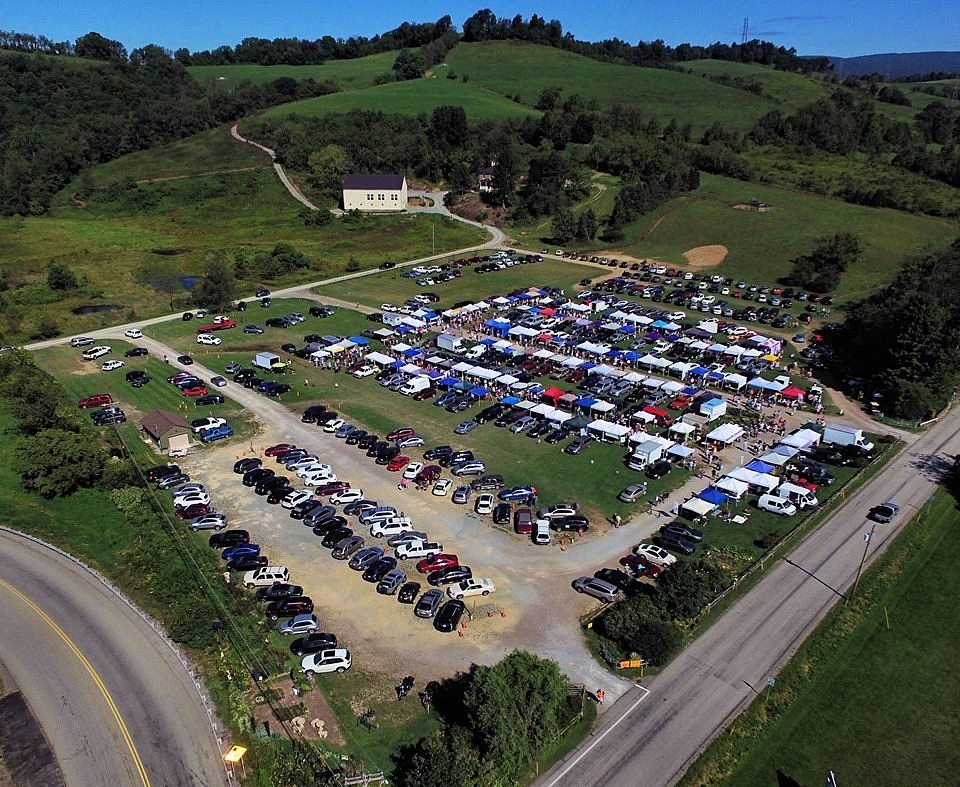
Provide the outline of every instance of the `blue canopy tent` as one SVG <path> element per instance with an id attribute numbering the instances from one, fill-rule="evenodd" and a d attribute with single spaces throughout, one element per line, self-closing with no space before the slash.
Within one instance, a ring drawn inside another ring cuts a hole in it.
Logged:
<path id="1" fill-rule="evenodd" d="M 440 387 L 449 389 L 455 387 L 459 382 L 455 377 L 446 376 L 439 380 L 436 384 Z"/>
<path id="2" fill-rule="evenodd" d="M 351 336 L 348 340 L 359 346 L 365 346 L 369 344 L 369 340 L 366 338 L 358 336 Z"/>
<path id="3" fill-rule="evenodd" d="M 709 371 L 705 376 L 707 380 L 714 382 L 718 382 L 722 381 L 725 375 L 721 372 L 713 371 Z"/>
<path id="4" fill-rule="evenodd" d="M 484 324 L 490 331 L 502 337 L 506 337 L 511 327 L 511 323 L 507 320 L 499 319 L 494 318 L 486 321 Z"/>
<path id="5" fill-rule="evenodd" d="M 518 404 L 521 400 L 518 396 L 504 396 L 500 401 L 504 404 L 509 405 L 513 405 Z"/>
<path id="6" fill-rule="evenodd" d="M 589 409 L 598 402 L 596 399 L 589 397 L 582 397 L 575 402 L 575 406 L 585 409 Z"/>
<path id="7" fill-rule="evenodd" d="M 472 384 L 466 381 L 458 381 L 453 387 L 458 390 L 464 392 L 469 391 L 472 386 Z"/>
<path id="8" fill-rule="evenodd" d="M 415 348 L 410 348 L 402 352 L 403 357 L 408 358 L 414 358 L 419 356 L 423 354 L 422 350 Z"/>
<path id="9" fill-rule="evenodd" d="M 708 374 L 710 370 L 706 368 L 701 366 L 697 366 L 689 371 L 689 375 L 692 376 L 702 377 Z"/>
<path id="10" fill-rule="evenodd" d="M 716 505 L 721 505 L 729 500 L 728 496 L 718 490 L 711 488 L 707 488 L 698 494 L 697 497 L 709 503 Z"/>
<path id="11" fill-rule="evenodd" d="M 480 340 L 479 344 L 486 346 L 492 345 L 496 343 L 495 339 L 488 337 L 486 337 Z"/>
<path id="12" fill-rule="evenodd" d="M 483 387 L 479 386 L 473 388 L 469 391 L 470 395 L 471 395 L 479 399 L 483 399 L 489 395 L 489 390 Z"/>
<path id="13" fill-rule="evenodd" d="M 394 368 L 398 369 L 405 365 L 405 363 L 401 360 L 397 360 L 388 365 Z"/>
<path id="14" fill-rule="evenodd" d="M 758 459 L 755 459 L 745 466 L 748 469 L 760 473 L 771 473 L 775 468 L 774 466 Z"/>
<path id="15" fill-rule="evenodd" d="M 408 326 L 405 325 L 395 326 L 394 330 L 397 334 L 404 335 L 410 333 L 412 329 Z"/>

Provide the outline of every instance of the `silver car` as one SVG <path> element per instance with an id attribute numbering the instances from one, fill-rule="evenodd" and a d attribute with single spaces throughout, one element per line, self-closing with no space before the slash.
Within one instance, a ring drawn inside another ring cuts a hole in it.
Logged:
<path id="1" fill-rule="evenodd" d="M 349 561 L 349 567 L 358 571 L 362 571 L 384 556 L 384 550 L 376 545 L 359 550 Z"/>
<path id="2" fill-rule="evenodd" d="M 380 580 L 376 588 L 377 594 L 390 595 L 395 594 L 399 588 L 406 580 L 406 573 L 399 569 L 392 569 Z"/>
<path id="3" fill-rule="evenodd" d="M 585 593 L 605 603 L 609 603 L 617 600 L 619 596 L 619 590 L 615 585 L 600 579 L 593 577 L 583 576 L 572 582 L 572 587 L 579 593 Z"/>

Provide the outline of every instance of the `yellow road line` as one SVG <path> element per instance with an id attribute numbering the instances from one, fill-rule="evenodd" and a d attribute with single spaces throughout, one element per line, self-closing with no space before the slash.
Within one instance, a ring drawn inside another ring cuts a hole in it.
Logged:
<path id="1" fill-rule="evenodd" d="M 101 692 L 107 705 L 115 719 L 130 752 L 137 770 L 144 786 L 149 787 L 150 782 L 145 768 L 127 727 L 116 705 L 104 683 L 93 667 L 81 651 L 55 621 L 50 618 L 42 609 L 23 593 L 4 580 L 0 579 L 0 585 L 8 590 L 20 599 L 43 619 L 63 641 L 77 657 Z"/>

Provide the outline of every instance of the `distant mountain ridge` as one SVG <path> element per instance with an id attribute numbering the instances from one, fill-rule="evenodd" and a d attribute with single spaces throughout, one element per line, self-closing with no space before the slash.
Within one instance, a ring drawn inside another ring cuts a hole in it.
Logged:
<path id="1" fill-rule="evenodd" d="M 960 73 L 960 51 L 932 51 L 928 52 L 874 54 L 847 58 L 833 57 L 828 58 L 839 76 L 854 76 L 878 73 L 890 78 L 895 78 L 941 72 L 950 73 Z"/>

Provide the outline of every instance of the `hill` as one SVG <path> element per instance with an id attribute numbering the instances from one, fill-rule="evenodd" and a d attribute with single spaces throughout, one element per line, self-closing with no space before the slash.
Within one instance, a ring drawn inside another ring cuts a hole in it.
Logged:
<path id="1" fill-rule="evenodd" d="M 537 111 L 519 104 L 482 86 L 455 80 L 435 78 L 401 81 L 280 105 L 265 112 L 264 117 L 276 119 L 298 115 L 307 117 L 346 112 L 357 109 L 374 110 L 390 114 L 414 115 L 431 112 L 437 107 L 447 105 L 461 105 L 470 120 L 505 120 L 511 118 L 540 115 Z"/>
<path id="2" fill-rule="evenodd" d="M 254 64 L 191 66 L 187 68 L 188 73 L 200 83 L 215 82 L 229 86 L 247 80 L 255 84 L 263 84 L 284 77 L 300 80 L 333 81 L 343 90 L 354 90 L 372 86 L 378 76 L 392 75 L 392 67 L 396 57 L 396 52 L 384 52 L 357 59 L 327 61 L 319 65 L 276 65 L 266 66 Z"/>
<path id="3" fill-rule="evenodd" d="M 943 72 L 953 74 L 960 73 L 960 51 L 934 51 L 932 52 L 898 53 L 886 53 L 844 58 L 829 58 L 837 74 L 841 76 L 858 75 L 881 74 L 888 78 L 894 78 Z"/>

